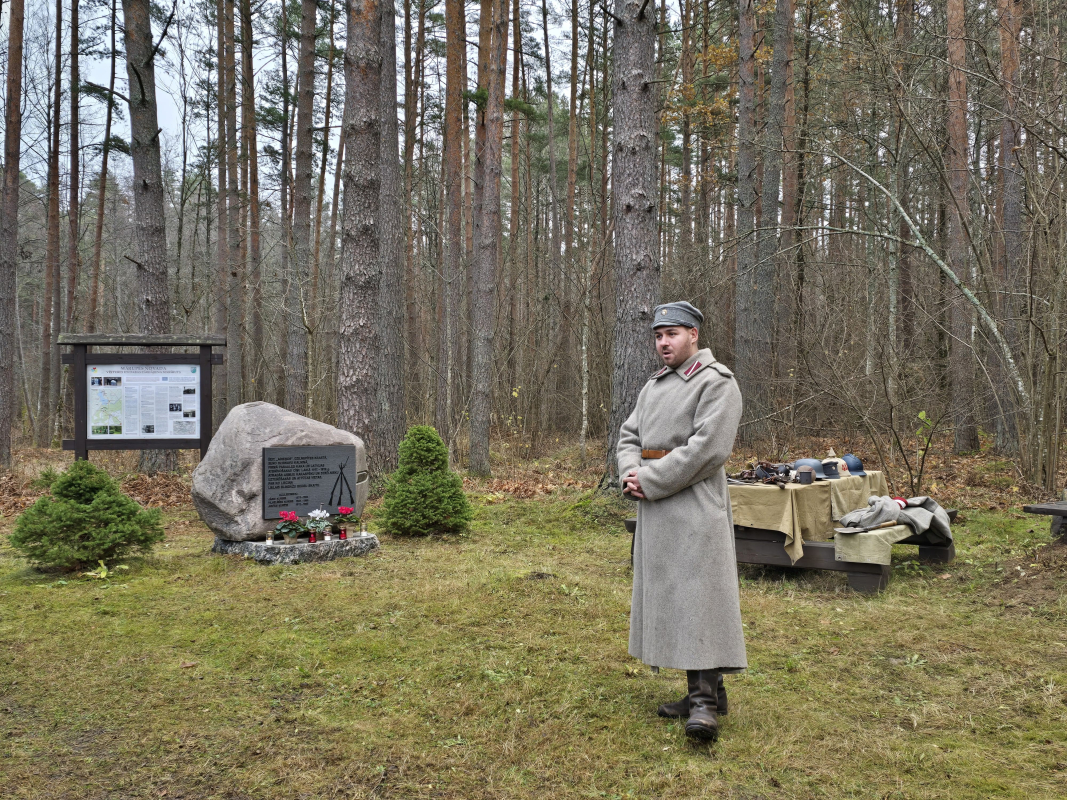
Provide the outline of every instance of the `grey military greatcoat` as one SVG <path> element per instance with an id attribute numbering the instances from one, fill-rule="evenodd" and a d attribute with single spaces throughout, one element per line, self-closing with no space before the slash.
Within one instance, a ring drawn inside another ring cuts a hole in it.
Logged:
<path id="1" fill-rule="evenodd" d="M 727 672 L 743 670 L 747 663 L 740 612 L 732 517 L 724 465 L 731 452 L 742 411 L 741 393 L 729 369 L 715 361 L 710 350 L 702 349 L 676 369 L 665 367 L 653 375 L 641 391 L 635 409 L 623 425 L 617 453 L 620 477 L 636 467 L 645 498 L 638 505 L 629 647 L 630 654 L 649 665 L 689 670 L 716 669 Z M 670 450 L 660 459 L 642 459 L 642 450 Z"/>

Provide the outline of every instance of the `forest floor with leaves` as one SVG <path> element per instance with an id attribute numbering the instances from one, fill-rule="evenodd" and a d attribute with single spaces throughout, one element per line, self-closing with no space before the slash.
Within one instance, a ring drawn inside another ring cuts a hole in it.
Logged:
<path id="1" fill-rule="evenodd" d="M 38 494 L 31 481 L 47 462 L 60 469 L 67 459 L 51 451 L 26 451 L 0 488 L 0 768 L 4 796 L 23 798 L 792 798 L 1057 798 L 1067 794 L 1067 546 L 1050 542 L 1048 518 L 1022 514 L 1021 504 L 1033 499 L 1008 466 L 987 455 L 930 473 L 942 503 L 959 507 L 955 563 L 931 568 L 915 561 L 913 548 L 895 547 L 892 582 L 873 598 L 851 592 L 842 574 L 741 566 L 741 595 L 751 668 L 727 679 L 731 705 L 718 744 L 700 746 L 687 740 L 681 724 L 655 717 L 655 706 L 681 694 L 684 676 L 668 669 L 656 676 L 626 654 L 630 584 L 629 540 L 622 523 L 634 506 L 595 491 L 600 469 L 578 466 L 576 447 L 533 462 L 499 462 L 492 480 L 465 479 L 477 513 L 470 533 L 446 539 L 408 540 L 381 534 L 381 550 L 367 557 L 323 564 L 266 567 L 209 553 L 212 536 L 189 505 L 188 477 L 138 477 L 132 456 L 96 454 L 133 497 L 164 509 L 167 539 L 147 558 L 128 558 L 106 577 L 37 572 L 16 556 L 6 542 L 15 514 Z M 373 532 L 376 502 L 366 513 Z"/>

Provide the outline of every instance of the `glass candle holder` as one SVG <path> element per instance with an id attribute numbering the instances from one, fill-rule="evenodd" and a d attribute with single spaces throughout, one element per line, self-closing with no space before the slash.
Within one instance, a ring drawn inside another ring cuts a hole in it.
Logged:
<path id="1" fill-rule="evenodd" d="M 345 527 L 341 527 L 339 530 L 339 540 L 347 540 L 347 531 Z"/>
<path id="2" fill-rule="evenodd" d="M 310 531 L 309 534 L 309 539 L 307 543 L 312 544 L 317 542 L 316 535 L 314 531 Z"/>

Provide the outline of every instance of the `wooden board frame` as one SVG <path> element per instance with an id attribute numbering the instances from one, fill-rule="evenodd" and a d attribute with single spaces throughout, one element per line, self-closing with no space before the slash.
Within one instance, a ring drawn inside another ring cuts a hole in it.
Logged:
<path id="1" fill-rule="evenodd" d="M 74 424 L 74 438 L 62 441 L 63 450 L 74 450 L 76 459 L 88 460 L 88 450 L 200 449 L 201 459 L 206 455 L 212 436 L 212 365 L 224 363 L 222 354 L 212 354 L 212 347 L 226 347 L 226 340 L 223 336 L 84 334 L 62 334 L 57 339 L 58 346 L 72 346 L 72 352 L 62 355 L 61 362 L 73 366 Z M 196 439 L 148 439 L 96 440 L 88 438 L 87 366 L 94 364 L 185 364 L 196 363 L 200 370 L 200 437 Z M 95 345 L 117 347 L 155 347 L 196 346 L 199 352 L 182 354 L 146 352 L 136 353 L 91 353 L 90 348 Z"/>

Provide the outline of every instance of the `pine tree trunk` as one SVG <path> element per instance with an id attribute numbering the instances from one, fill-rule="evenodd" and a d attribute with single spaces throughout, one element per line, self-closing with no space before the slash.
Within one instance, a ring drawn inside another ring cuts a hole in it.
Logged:
<path id="1" fill-rule="evenodd" d="M 308 369 L 308 328 L 315 322 L 307 318 L 311 297 L 317 288 L 310 285 L 309 269 L 311 260 L 311 217 L 313 182 L 313 146 L 315 76 L 314 71 L 317 5 L 315 0 L 302 0 L 302 16 L 299 45 L 296 139 L 293 192 L 293 224 L 292 229 L 294 258 L 288 314 L 288 352 L 286 404 L 289 409 L 301 414 L 307 413 L 309 404 L 308 391 L 309 376 Z"/>
<path id="2" fill-rule="evenodd" d="M 251 306 L 252 318 L 249 354 L 253 361 L 253 376 L 252 399 L 258 400 L 263 398 L 263 360 L 264 344 L 260 225 L 257 124 L 255 105 L 252 14 L 250 0 L 240 0 L 242 59 L 242 125 L 248 156 L 248 267 L 251 287 Z"/>
<path id="3" fill-rule="evenodd" d="M 345 163 L 337 379 L 338 426 L 374 442 L 373 428 L 377 407 L 377 307 L 380 297 L 381 264 L 380 259 L 379 215 L 381 189 L 381 146 L 380 121 L 382 96 L 381 75 L 382 7 L 377 0 L 349 0 L 347 7 L 347 44 L 345 56 L 345 119 L 346 159 Z"/>
<path id="4" fill-rule="evenodd" d="M 491 394 L 494 332 L 494 316 L 501 232 L 501 187 L 503 131 L 503 106 L 506 74 L 509 0 L 492 0 L 485 8 L 491 9 L 492 16 L 491 37 L 486 74 L 488 96 L 485 109 L 485 134 L 484 147 L 480 155 L 483 177 L 481 238 L 475 258 L 474 275 L 475 292 L 472 298 L 472 338 L 473 342 L 470 471 L 479 475 L 490 475 L 489 445 L 491 418 Z"/>
<path id="5" fill-rule="evenodd" d="M 17 316 L 16 274 L 18 259 L 18 218 L 20 174 L 21 130 L 22 126 L 21 107 L 23 51 L 24 0 L 9 0 L 8 15 L 8 38 L 3 185 L 0 197 L 0 368 L 8 377 L 16 374 L 16 350 Z M 12 465 L 11 434 L 18 404 L 15 392 L 9 382 L 9 390 L 0 394 L 0 469 L 10 469 Z"/>
<path id="6" fill-rule="evenodd" d="M 763 197 L 762 230 L 759 235 L 758 260 L 755 275 L 757 297 L 755 301 L 758 308 L 772 310 L 771 314 L 761 319 L 761 328 L 772 328 L 773 310 L 777 284 L 777 269 L 779 204 L 778 204 L 784 143 L 789 43 L 793 35 L 793 0 L 777 0 L 774 21 L 774 38 L 769 105 L 764 132 L 762 197 Z M 774 349 L 768 346 L 768 353 L 773 353 Z"/>
<path id="7" fill-rule="evenodd" d="M 404 307 L 405 233 L 402 227 L 404 204 L 400 172 L 397 103 L 395 16 L 392 3 L 385 3 L 381 12 L 381 139 L 380 248 L 381 276 L 379 322 L 382 333 L 377 354 L 372 355 L 378 366 L 377 393 L 378 405 L 371 454 L 371 468 L 381 474 L 395 470 L 397 463 L 398 449 L 405 432 L 405 388 Z"/>
<path id="8" fill-rule="evenodd" d="M 133 167 L 134 210 L 138 249 L 136 300 L 139 308 L 138 329 L 141 334 L 165 334 L 170 332 L 170 308 L 168 292 L 164 203 L 158 118 L 157 113 L 153 42 L 148 0 L 124 0 L 124 33 L 129 91 L 129 109 L 131 132 L 130 148 Z M 147 450 L 141 452 L 140 471 L 150 474 L 177 470 L 177 452 L 173 450 Z"/>
<path id="9" fill-rule="evenodd" d="M 51 445 L 58 402 L 59 370 L 53 357 L 54 339 L 60 332 L 61 306 L 59 204 L 59 176 L 62 80 L 62 1 L 56 0 L 55 54 L 53 95 L 50 108 L 48 131 L 49 135 L 48 168 L 46 188 L 47 194 L 46 246 L 45 261 L 45 305 L 42 328 L 41 347 L 42 397 L 38 418 L 37 445 L 45 448 Z"/>
<path id="10" fill-rule="evenodd" d="M 946 125 L 948 140 L 946 159 L 950 198 L 948 213 L 948 249 L 949 263 L 963 283 L 970 283 L 970 266 L 968 234 L 969 213 L 968 198 L 968 146 L 966 60 L 966 36 L 963 0 L 948 0 L 947 9 L 949 81 Z M 952 413 L 954 425 L 954 453 L 977 451 L 979 446 L 975 409 L 975 393 L 972 309 L 958 289 L 952 288 L 950 295 L 950 326 L 952 335 L 950 375 Z"/>
<path id="11" fill-rule="evenodd" d="M 291 267 L 291 251 L 292 241 L 289 212 L 290 160 L 291 146 L 289 119 L 290 115 L 290 89 L 288 65 L 288 19 L 286 5 L 282 4 L 279 17 L 282 95 L 282 121 L 280 133 L 281 165 L 279 184 L 279 211 L 281 226 L 281 237 L 279 257 L 279 272 L 284 286 L 283 318 L 285 326 L 284 334 L 279 337 L 279 348 L 278 379 L 276 383 L 276 404 L 287 406 L 289 386 L 288 342 L 293 323 L 293 307 L 300 300 Z"/>
<path id="12" fill-rule="evenodd" d="M 693 182 L 692 159 L 692 128 L 689 105 L 683 102 L 681 110 L 682 139 L 681 144 L 681 169 L 679 199 L 679 248 L 681 257 L 678 264 L 674 265 L 679 274 L 685 274 L 691 267 L 691 250 L 693 241 L 692 186 Z M 693 87 L 695 70 L 695 62 L 692 43 L 692 31 L 695 21 L 694 0 L 679 0 L 682 19 L 680 62 L 682 86 Z"/>
<path id="13" fill-rule="evenodd" d="M 564 261 L 568 272 L 574 273 L 574 245 L 576 222 L 576 193 L 578 138 L 578 57 L 579 50 L 578 0 L 571 0 L 571 34 L 570 87 L 568 133 L 568 162 L 564 218 Z"/>
<path id="14" fill-rule="evenodd" d="M 1023 172 L 1018 155 L 1021 145 L 1021 126 L 1018 113 L 1018 93 L 1020 89 L 1020 65 L 1019 42 L 1023 10 L 1017 0 L 998 0 L 1001 62 L 1001 84 L 1004 95 L 998 163 L 1000 186 L 999 220 L 1003 242 L 998 250 L 997 279 L 1003 301 L 999 303 L 1001 316 L 1005 320 L 1006 336 L 1015 353 L 1019 353 L 1020 333 L 1014 320 L 1024 317 L 1024 312 L 1013 298 L 1019 296 L 1022 276 L 1020 266 L 1024 250 L 1023 235 Z M 995 363 L 997 389 L 1000 405 L 995 421 L 997 451 L 1009 455 L 1017 454 L 1019 447 L 1017 417 L 1019 410 L 1018 398 L 1011 388 L 1002 364 L 998 358 Z"/>
<path id="15" fill-rule="evenodd" d="M 753 0 L 739 0 L 739 83 L 737 173 L 737 248 L 735 338 L 735 372 L 744 400 L 746 416 L 749 420 L 761 419 L 768 413 L 770 402 L 767 391 L 767 378 L 771 373 L 771 344 L 769 332 L 773 314 L 774 283 L 773 261 L 765 265 L 759 264 L 755 220 L 757 170 L 755 159 L 756 78 L 754 49 L 755 35 L 755 16 Z M 758 439 L 766 426 L 756 424 L 743 429 L 743 438 L 750 441 Z"/>
<path id="16" fill-rule="evenodd" d="M 70 101 L 69 139 L 70 160 L 68 206 L 69 238 L 68 236 L 67 293 L 65 329 L 72 332 L 76 316 L 76 288 L 81 266 L 79 253 L 80 223 L 80 138 L 79 97 L 80 91 L 79 52 L 79 4 L 76 0 L 71 4 Z"/>
<path id="17" fill-rule="evenodd" d="M 98 313 L 100 277 L 102 257 L 102 248 L 108 166 L 110 150 L 113 109 L 116 99 L 114 93 L 117 54 L 116 33 L 117 0 L 112 0 L 111 7 L 110 42 L 110 69 L 103 143 L 102 144 L 100 177 L 98 183 L 98 191 L 93 250 L 93 257 L 86 324 L 86 331 L 91 333 L 96 331 Z"/>
<path id="18" fill-rule="evenodd" d="M 217 25 L 216 39 L 217 92 L 216 97 L 217 122 L 216 153 L 218 174 L 216 255 L 217 259 L 216 292 L 213 304 L 213 322 L 216 335 L 229 337 L 229 265 L 228 232 L 229 200 L 227 158 L 228 154 L 227 141 L 225 45 L 226 0 L 216 0 Z M 229 409 L 228 398 L 230 353 L 225 353 L 223 366 L 214 373 L 215 383 L 213 397 L 213 420 L 221 423 Z"/>
<path id="19" fill-rule="evenodd" d="M 551 248 L 549 256 L 553 279 L 555 281 L 561 279 L 560 262 L 560 218 L 557 187 L 556 183 L 557 175 L 554 130 L 554 93 L 552 79 L 551 61 L 546 0 L 542 0 L 542 16 L 545 56 L 547 105 L 547 143 L 549 166 L 549 184 L 551 204 L 549 211 L 551 228 Z"/>
<path id="20" fill-rule="evenodd" d="M 225 94 L 220 103 L 225 103 L 226 129 L 225 147 L 226 151 L 228 202 L 227 218 L 228 314 L 227 337 L 227 410 L 243 402 L 243 345 L 245 316 L 244 309 L 244 265 L 242 257 L 242 232 L 238 226 L 243 217 L 238 178 L 238 162 L 236 97 L 235 0 L 225 0 L 225 53 L 223 61 L 225 70 Z"/>
<path id="21" fill-rule="evenodd" d="M 609 483 L 617 482 L 616 448 L 621 425 L 633 410 L 638 394 L 657 363 L 650 341 L 653 312 L 658 299 L 660 272 L 658 255 L 657 204 L 659 190 L 656 173 L 657 125 L 654 102 L 656 95 L 649 84 L 656 76 L 656 30 L 652 13 L 639 14 L 642 5 L 634 0 L 616 0 L 613 14 L 624 22 L 615 22 L 613 91 L 614 123 L 612 174 L 616 309 L 613 356 L 611 413 L 608 432 L 607 469 Z"/>
<path id="22" fill-rule="evenodd" d="M 445 15 L 446 39 L 446 87 L 443 153 L 445 232 L 444 262 L 441 272 L 441 325 L 438 333 L 437 394 L 435 410 L 435 424 L 440 435 L 452 447 L 451 421 L 453 412 L 452 391 L 457 370 L 458 332 L 455 328 L 454 304 L 462 281 L 463 245 L 463 209 L 462 140 L 465 135 L 462 112 L 465 75 L 462 69 L 465 32 L 463 0 L 446 0 Z"/>
<path id="23" fill-rule="evenodd" d="M 405 300 L 406 316 L 405 329 L 406 355 L 405 363 L 411 366 L 408 377 L 411 390 L 407 397 L 422 396 L 421 371 L 417 368 L 422 352 L 418 309 L 416 297 L 416 255 L 417 233 L 413 218 L 417 205 L 414 183 L 414 150 L 416 138 L 416 126 L 420 104 L 417 99 L 421 92 L 421 81 L 425 35 L 425 4 L 420 0 L 405 0 L 405 58 L 403 192 L 406 255 L 405 278 Z M 411 2 L 418 2 L 418 10 L 414 48 L 411 39 Z"/>

